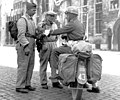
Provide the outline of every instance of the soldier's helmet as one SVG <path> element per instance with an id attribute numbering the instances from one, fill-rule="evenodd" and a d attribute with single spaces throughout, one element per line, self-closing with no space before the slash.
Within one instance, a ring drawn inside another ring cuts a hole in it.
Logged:
<path id="1" fill-rule="evenodd" d="M 71 6 L 67 7 L 67 8 L 65 12 L 66 14 L 69 13 L 75 14 L 78 15 L 78 8 L 74 6 Z"/>
<path id="2" fill-rule="evenodd" d="M 56 15 L 58 14 L 53 11 L 49 11 L 44 14 L 46 15 Z"/>

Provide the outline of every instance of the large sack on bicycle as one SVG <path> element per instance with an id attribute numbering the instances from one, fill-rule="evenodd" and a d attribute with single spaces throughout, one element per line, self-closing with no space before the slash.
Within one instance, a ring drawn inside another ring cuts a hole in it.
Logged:
<path id="1" fill-rule="evenodd" d="M 74 53 L 83 52 L 92 52 L 92 46 L 89 42 L 83 41 L 79 41 L 72 46 L 72 50 Z"/>
<path id="2" fill-rule="evenodd" d="M 65 82 L 69 83 L 70 82 L 74 82 L 75 80 L 76 74 L 76 70 L 78 58 L 74 55 L 72 54 L 61 54 L 59 57 L 58 72 L 58 73 L 60 76 L 64 81 Z"/>
<path id="3" fill-rule="evenodd" d="M 92 54 L 89 61 L 88 60 L 87 73 L 88 83 L 93 84 L 91 83 L 95 83 L 101 79 L 102 69 L 102 59 L 100 55 L 96 54 Z"/>

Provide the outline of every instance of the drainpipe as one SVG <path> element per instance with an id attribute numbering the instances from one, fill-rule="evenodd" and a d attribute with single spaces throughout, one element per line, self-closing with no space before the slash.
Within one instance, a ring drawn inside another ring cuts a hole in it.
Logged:
<path id="1" fill-rule="evenodd" d="M 6 5 L 4 0 L 2 0 L 1 11 L 1 46 L 4 46 L 5 45 L 6 33 L 6 14 L 5 9 Z"/>

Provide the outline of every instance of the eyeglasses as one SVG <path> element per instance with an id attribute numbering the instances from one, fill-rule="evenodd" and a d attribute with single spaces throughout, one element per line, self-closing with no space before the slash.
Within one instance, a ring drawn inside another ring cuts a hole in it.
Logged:
<path id="1" fill-rule="evenodd" d="M 50 17 L 55 17 L 55 15 L 50 15 Z"/>
<path id="2" fill-rule="evenodd" d="M 66 12 L 65 10 L 65 14 L 68 14 L 67 10 Z"/>

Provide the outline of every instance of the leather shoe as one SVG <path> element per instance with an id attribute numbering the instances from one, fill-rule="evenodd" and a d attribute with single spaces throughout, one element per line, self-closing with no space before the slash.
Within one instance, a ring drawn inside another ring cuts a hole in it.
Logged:
<path id="1" fill-rule="evenodd" d="M 26 86 L 25 89 L 28 89 L 30 91 L 35 91 L 36 88 L 35 88 L 31 86 Z"/>
<path id="2" fill-rule="evenodd" d="M 42 89 L 48 89 L 48 86 L 46 85 L 41 85 L 42 87 Z"/>
<path id="3" fill-rule="evenodd" d="M 99 93 L 100 93 L 100 91 L 99 87 L 92 87 L 92 89 L 87 89 L 88 92 Z"/>
<path id="4" fill-rule="evenodd" d="M 83 88 L 89 88 L 89 86 L 86 82 L 83 86 Z"/>
<path id="5" fill-rule="evenodd" d="M 58 82 L 53 82 L 52 85 L 55 89 L 56 88 L 62 89 L 63 88 L 61 84 Z"/>
<path id="6" fill-rule="evenodd" d="M 29 91 L 27 89 L 23 88 L 16 88 L 16 92 L 24 93 L 28 93 Z"/>

